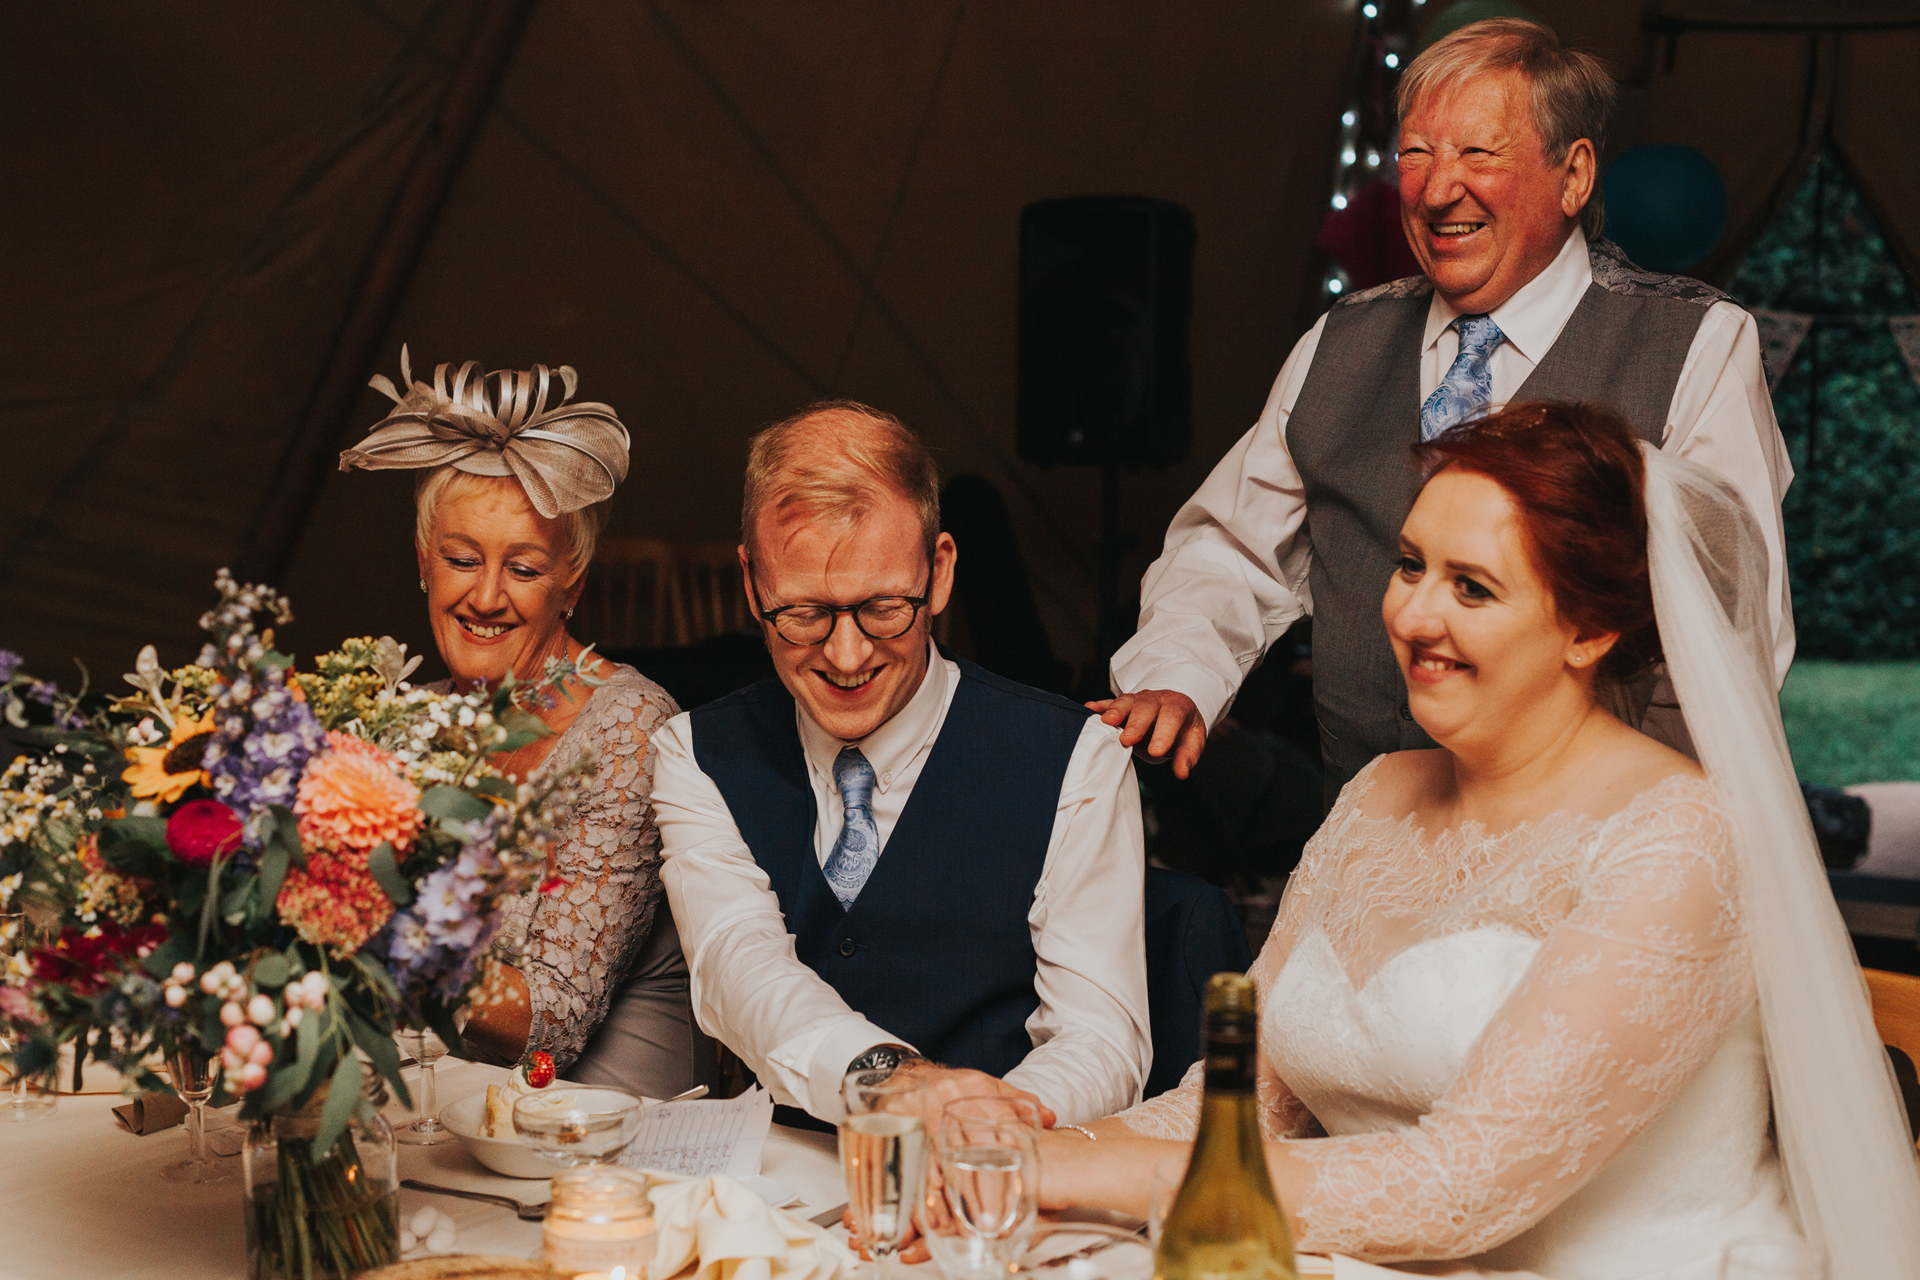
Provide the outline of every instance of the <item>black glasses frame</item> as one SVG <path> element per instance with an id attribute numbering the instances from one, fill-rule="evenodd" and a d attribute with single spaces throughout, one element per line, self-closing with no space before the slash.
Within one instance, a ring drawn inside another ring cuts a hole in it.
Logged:
<path id="1" fill-rule="evenodd" d="M 762 610 L 750 559 L 748 565 L 748 579 L 756 616 L 770 625 L 783 642 L 796 647 L 816 647 L 829 641 L 837 630 L 840 615 L 850 614 L 856 628 L 871 641 L 882 642 L 899 638 L 911 631 L 917 622 L 919 612 L 929 601 L 934 568 L 930 562 L 926 584 L 919 595 L 884 594 L 846 605 L 805 602 Z M 913 607 L 907 625 L 891 636 L 875 636 L 866 629 L 858 613 L 868 605 L 881 600 L 902 600 Z M 799 608 L 826 610 L 829 616 L 829 627 L 819 640 L 809 642 L 793 640 L 780 630 L 779 622 L 782 615 Z"/>

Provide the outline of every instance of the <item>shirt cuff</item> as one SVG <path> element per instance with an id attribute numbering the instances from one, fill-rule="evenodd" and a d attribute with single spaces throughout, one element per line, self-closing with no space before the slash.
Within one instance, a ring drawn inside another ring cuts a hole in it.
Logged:
<path id="1" fill-rule="evenodd" d="M 814 1117 L 828 1123 L 839 1123 L 845 1111 L 841 1088 L 849 1063 L 869 1050 L 882 1044 L 907 1044 L 903 1039 L 888 1032 L 867 1020 L 856 1016 L 825 1034 L 813 1052 L 807 1074 L 808 1092 L 807 1110 Z"/>
<path id="2" fill-rule="evenodd" d="M 1238 683 L 1228 683 L 1211 671 L 1191 663 L 1164 659 L 1143 653 L 1122 659 L 1117 657 L 1111 669 L 1111 686 L 1116 694 L 1150 690 L 1169 690 L 1183 694 L 1192 700 L 1210 732 L 1226 712 L 1238 690 Z"/>

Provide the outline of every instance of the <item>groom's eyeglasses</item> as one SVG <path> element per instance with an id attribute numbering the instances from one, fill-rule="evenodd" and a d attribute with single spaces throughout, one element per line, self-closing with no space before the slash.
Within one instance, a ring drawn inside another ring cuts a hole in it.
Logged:
<path id="1" fill-rule="evenodd" d="M 783 640 L 797 646 L 814 646 L 826 642 L 836 627 L 841 614 L 851 614 L 857 628 L 870 639 L 880 641 L 898 638 L 913 629 L 918 613 L 929 598 L 933 571 L 930 565 L 926 586 L 918 596 L 894 595 L 877 596 L 851 605 L 804 603 L 762 611 L 749 564 L 749 581 L 752 586 L 755 611 L 760 618 L 769 623 Z"/>

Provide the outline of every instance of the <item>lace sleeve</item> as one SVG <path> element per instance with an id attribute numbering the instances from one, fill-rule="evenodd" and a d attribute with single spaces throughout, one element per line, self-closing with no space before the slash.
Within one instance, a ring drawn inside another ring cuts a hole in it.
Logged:
<path id="1" fill-rule="evenodd" d="M 1703 785 L 1650 807 L 1631 808 L 1594 832 L 1591 859 L 1573 887 L 1576 899 L 1547 937 L 1522 981 L 1484 1030 L 1452 1085 L 1414 1129 L 1284 1144 L 1281 1154 L 1306 1164 L 1310 1187 L 1297 1207 L 1302 1249 L 1339 1252 L 1372 1261 L 1461 1258 L 1484 1252 L 1537 1222 L 1583 1184 L 1652 1120 L 1718 1049 L 1730 1025 L 1754 1000 L 1752 969 L 1737 909 L 1736 861 L 1726 820 Z"/>
<path id="2" fill-rule="evenodd" d="M 1324 854 L 1326 826 L 1309 841 L 1301 862 L 1289 882 L 1273 926 L 1249 974 L 1264 1001 L 1264 994 L 1284 967 L 1318 879 L 1317 866 Z M 1192 1141 L 1197 1134 L 1203 1085 L 1201 1062 L 1192 1063 L 1175 1088 L 1120 1113 L 1117 1118 L 1136 1134 L 1150 1138 Z M 1263 1051 L 1257 1087 L 1263 1135 L 1268 1141 L 1309 1136 L 1315 1122 L 1307 1110 L 1286 1086 Z"/>
<path id="3" fill-rule="evenodd" d="M 618 668 L 609 682 L 596 690 L 557 751 L 591 750 L 599 768 L 559 826 L 555 848 L 558 874 L 568 882 L 558 894 L 532 899 L 520 966 L 529 988 L 532 1024 L 527 1048 L 550 1051 L 564 1073 L 605 1018 L 611 999 L 648 936 L 662 901 L 660 839 L 652 815 L 653 734 L 679 710 L 668 694 L 630 668 Z"/>

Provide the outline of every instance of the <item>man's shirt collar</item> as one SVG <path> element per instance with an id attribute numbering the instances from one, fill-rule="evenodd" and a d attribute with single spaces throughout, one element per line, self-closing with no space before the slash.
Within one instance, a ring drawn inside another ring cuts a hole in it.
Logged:
<path id="1" fill-rule="evenodd" d="M 903 708 L 861 741 L 849 743 L 830 735 L 796 706 L 800 734 L 809 765 L 820 775 L 831 780 L 834 760 L 845 746 L 857 746 L 874 770 L 878 788 L 885 793 L 906 764 L 936 736 L 944 720 L 948 688 L 952 678 L 952 668 L 929 639 L 927 667 L 918 689 Z"/>
<path id="2" fill-rule="evenodd" d="M 1545 356 L 1593 280 L 1587 242 L 1577 223 L 1553 261 L 1541 272 L 1490 313 L 1506 342 L 1536 366 Z M 1428 352 L 1462 312 L 1436 291 L 1432 296 L 1422 349 Z"/>

